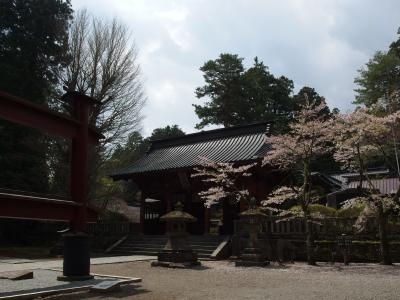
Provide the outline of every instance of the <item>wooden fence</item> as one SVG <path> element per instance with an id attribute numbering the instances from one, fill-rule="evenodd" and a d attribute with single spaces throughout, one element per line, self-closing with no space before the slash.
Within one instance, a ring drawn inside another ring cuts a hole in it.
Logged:
<path id="1" fill-rule="evenodd" d="M 283 237 L 288 236 L 301 236 L 306 234 L 306 225 L 303 219 L 280 220 L 278 217 L 269 217 L 260 225 L 261 233 L 264 234 L 274 235 Z M 356 219 L 354 218 L 337 218 L 331 217 L 318 220 L 318 224 L 313 224 L 313 230 L 316 236 L 326 237 L 344 234 L 352 235 L 356 234 L 354 226 Z M 378 235 L 378 226 L 376 220 L 372 218 L 368 220 L 365 230 L 362 233 L 362 235 Z M 241 220 L 235 220 L 235 234 L 240 234 L 245 232 L 245 226 Z M 400 234 L 400 226 L 391 224 L 388 228 L 392 234 Z"/>
<path id="2" fill-rule="evenodd" d="M 133 234 L 138 233 L 140 232 L 139 224 L 135 223 L 127 222 L 97 222 L 99 223 L 94 223 L 88 224 L 88 230 L 90 234 L 94 234 L 99 235 L 99 234 L 107 236 L 114 235 L 120 236 L 133 233 Z"/>

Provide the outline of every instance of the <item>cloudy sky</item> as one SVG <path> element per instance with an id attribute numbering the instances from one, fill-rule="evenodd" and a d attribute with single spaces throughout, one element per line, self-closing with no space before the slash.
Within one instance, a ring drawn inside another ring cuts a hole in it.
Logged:
<path id="1" fill-rule="evenodd" d="M 107 18 L 117 17 L 129 26 L 139 51 L 139 57 L 148 101 L 144 111 L 143 134 L 148 135 L 155 128 L 177 123 L 186 132 L 193 132 L 198 119 L 191 104 L 201 102 L 194 95 L 195 88 L 203 84 L 202 75 L 198 68 L 206 61 L 217 58 L 220 53 L 233 53 L 245 58 L 245 65 L 249 66 L 257 55 L 269 68 L 274 75 L 283 75 L 293 80 L 297 90 L 305 85 L 313 87 L 326 98 L 330 107 L 337 107 L 344 111 L 350 110 L 354 95 L 354 78 L 357 72 L 377 50 L 386 50 L 391 41 L 397 39 L 397 29 L 400 25 L 400 0 L 226 0 L 192 0 L 182 1 L 148 0 L 72 0 L 74 9 L 86 8 L 95 15 Z"/>

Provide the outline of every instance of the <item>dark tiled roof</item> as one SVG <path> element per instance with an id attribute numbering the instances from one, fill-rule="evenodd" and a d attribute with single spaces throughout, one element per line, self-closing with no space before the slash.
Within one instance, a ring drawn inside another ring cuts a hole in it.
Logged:
<path id="1" fill-rule="evenodd" d="M 214 161 L 221 162 L 226 162 L 249 161 L 259 159 L 268 151 L 269 147 L 265 143 L 265 133 L 269 132 L 270 127 L 268 123 L 261 123 L 244 126 L 218 129 L 191 134 L 176 138 L 152 141 L 150 148 L 146 155 L 128 167 L 112 175 L 116 179 L 135 174 L 185 168 L 196 166 L 199 162 L 199 157 L 206 157 Z"/>
<path id="2" fill-rule="evenodd" d="M 329 190 L 333 192 L 334 191 L 342 189 L 342 182 L 331 176 L 320 172 L 311 172 L 312 179 L 313 181 L 317 179 L 325 183 L 329 188 Z"/>
<path id="3" fill-rule="evenodd" d="M 385 178 L 383 179 L 372 179 L 371 181 L 373 188 L 381 194 L 392 194 L 396 193 L 396 192 L 399 187 L 400 183 L 398 178 Z M 359 184 L 359 182 L 357 181 L 353 181 L 348 184 L 348 188 L 357 188 Z M 362 187 L 366 189 L 370 189 L 371 188 L 370 184 L 366 181 L 364 180 L 362 184 Z"/>

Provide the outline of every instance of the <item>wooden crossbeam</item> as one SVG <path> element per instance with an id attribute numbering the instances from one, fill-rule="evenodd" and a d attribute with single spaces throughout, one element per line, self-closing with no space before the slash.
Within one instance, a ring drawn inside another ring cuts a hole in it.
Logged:
<path id="1" fill-rule="evenodd" d="M 53 111 L 44 107 L 0 91 L 0 117 L 14 123 L 37 129 L 46 134 L 71 139 L 77 136 L 79 128 L 83 125 L 78 121 L 67 116 Z M 92 144 L 97 144 L 99 139 L 103 137 L 100 133 L 89 127 L 89 142 Z"/>
<path id="2" fill-rule="evenodd" d="M 78 209 L 84 204 L 71 201 L 26 195 L 6 193 L 0 192 L 0 217 L 5 218 L 30 219 L 60 221 L 69 221 L 73 219 Z M 87 212 L 88 222 L 94 222 L 97 220 L 97 213 L 92 209 L 88 208 Z"/>

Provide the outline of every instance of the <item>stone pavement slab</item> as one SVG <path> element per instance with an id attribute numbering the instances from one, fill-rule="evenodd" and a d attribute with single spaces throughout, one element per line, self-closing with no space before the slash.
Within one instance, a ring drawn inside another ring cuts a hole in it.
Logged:
<path id="1" fill-rule="evenodd" d="M 34 262 L 37 260 L 26 259 L 18 258 L 4 257 L 0 257 L 0 263 L 5 263 L 14 264 L 25 263 Z"/>
<path id="2" fill-rule="evenodd" d="M 69 292 L 78 291 L 92 288 L 94 286 L 106 281 L 115 283 L 116 284 L 125 284 L 137 282 L 141 282 L 140 278 L 119 277 L 103 275 L 96 275 L 92 280 L 65 282 L 67 281 L 58 281 L 57 276 L 61 275 L 61 271 L 37 269 L 33 271 L 34 275 L 34 279 L 28 279 L 16 282 L 8 279 L 0 279 L 0 284 L 1 288 L 0 293 L 0 299 L 19 299 L 29 297 L 36 297 L 46 295 Z"/>
<path id="3" fill-rule="evenodd" d="M 24 271 L 11 271 L 1 272 L 0 275 L 0 279 L 20 280 L 31 279 L 33 278 L 33 271 L 28 270 L 30 271 L 22 270 Z"/>
<path id="4" fill-rule="evenodd" d="M 0 272 L 11 271 L 25 270 L 44 269 L 61 269 L 63 264 L 62 258 L 51 260 L 38 260 L 33 262 L 19 263 L 17 264 L 0 262 Z M 91 258 L 91 265 L 108 264 L 120 263 L 147 260 L 152 260 L 157 258 L 154 256 L 150 256 L 133 255 L 129 256 L 125 256 L 105 257 Z"/>

